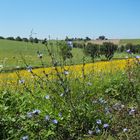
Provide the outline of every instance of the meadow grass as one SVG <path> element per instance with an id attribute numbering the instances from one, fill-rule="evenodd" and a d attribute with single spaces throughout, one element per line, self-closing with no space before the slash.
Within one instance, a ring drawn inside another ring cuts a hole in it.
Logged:
<path id="1" fill-rule="evenodd" d="M 121 39 L 120 41 L 120 45 L 124 45 L 130 43 L 135 44 L 133 45 L 137 45 L 140 44 L 140 39 Z"/>
<path id="2" fill-rule="evenodd" d="M 20 67 L 21 69 L 26 67 L 25 62 L 28 62 L 28 65 L 30 65 L 33 67 L 42 67 L 42 64 L 38 58 L 37 53 L 38 51 L 42 53 L 43 54 L 43 58 L 42 60 L 45 67 L 48 67 L 52 65 L 51 58 L 48 54 L 46 47 L 42 44 L 41 43 L 35 44 L 35 43 L 33 44 L 29 42 L 28 43 L 24 42 L 14 41 L 4 40 L 0 40 L 0 65 L 3 65 L 4 67 L 3 71 L 4 70 L 12 70 L 18 68 L 16 67 Z M 83 51 L 83 49 L 75 48 L 73 48 L 72 51 L 73 57 L 71 60 L 67 60 L 67 63 L 65 64 L 69 65 L 82 64 L 83 62 L 83 58 L 85 58 L 85 63 L 91 63 L 92 61 L 90 57 L 85 55 Z M 57 41 L 52 41 L 53 44 L 54 45 L 48 48 L 53 51 L 55 55 L 55 56 L 59 61 L 60 56 L 59 51 L 60 51 L 58 46 L 57 45 Z M 115 59 L 126 58 L 127 54 L 128 53 L 120 53 L 116 52 L 113 59 Z M 96 61 L 105 60 L 107 59 L 104 57 L 100 57 L 102 58 L 97 58 Z"/>

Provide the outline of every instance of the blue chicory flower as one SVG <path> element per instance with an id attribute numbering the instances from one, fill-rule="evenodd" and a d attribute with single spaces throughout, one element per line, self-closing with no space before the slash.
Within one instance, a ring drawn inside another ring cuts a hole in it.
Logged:
<path id="1" fill-rule="evenodd" d="M 57 124 L 59 122 L 55 119 L 51 121 L 53 122 L 51 123 Z"/>
<path id="2" fill-rule="evenodd" d="M 99 118 L 98 120 L 96 120 L 97 125 L 98 124 L 102 124 L 102 122 Z"/>

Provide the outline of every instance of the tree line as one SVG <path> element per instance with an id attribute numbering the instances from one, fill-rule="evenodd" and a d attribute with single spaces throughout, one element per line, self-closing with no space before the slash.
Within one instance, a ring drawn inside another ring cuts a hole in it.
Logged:
<path id="1" fill-rule="evenodd" d="M 14 37 L 16 38 L 12 37 L 8 37 L 6 38 L 2 36 L 0 36 L 0 39 L 2 39 L 14 41 L 21 41 L 26 42 L 37 43 L 41 42 L 43 45 L 44 43 L 47 39 L 42 40 L 37 38 L 29 37 L 31 38 L 21 38 L 20 36 Z"/>

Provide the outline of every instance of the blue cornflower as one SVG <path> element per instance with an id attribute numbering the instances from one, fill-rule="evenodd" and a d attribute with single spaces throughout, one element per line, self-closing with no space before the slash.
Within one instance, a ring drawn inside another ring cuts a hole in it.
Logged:
<path id="1" fill-rule="evenodd" d="M 99 118 L 98 120 L 96 120 L 97 125 L 98 124 L 102 124 L 102 122 Z"/>
<path id="2" fill-rule="evenodd" d="M 29 137 L 28 136 L 24 136 L 20 139 L 23 140 L 29 140 Z"/>
<path id="3" fill-rule="evenodd" d="M 51 123 L 57 124 L 59 122 L 55 119 L 51 121 L 53 122 Z"/>

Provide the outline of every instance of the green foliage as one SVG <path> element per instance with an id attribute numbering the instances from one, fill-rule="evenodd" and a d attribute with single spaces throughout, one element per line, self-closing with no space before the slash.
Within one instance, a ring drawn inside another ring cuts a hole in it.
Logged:
<path id="1" fill-rule="evenodd" d="M 115 51 L 116 51 L 118 46 L 110 42 L 104 42 L 102 46 L 100 47 L 103 49 L 100 50 L 102 55 L 103 53 L 107 59 L 108 60 L 110 60 L 114 55 Z"/>
<path id="2" fill-rule="evenodd" d="M 139 69 L 140 71 L 139 59 L 136 59 L 134 67 L 130 66 L 128 60 L 128 67 L 126 71 L 119 71 L 115 73 L 103 73 L 95 74 L 94 72 L 84 76 L 84 64 L 83 67 L 83 72 L 80 78 L 78 77 L 71 77 L 70 71 L 66 70 L 62 64 L 61 68 L 62 72 L 59 72 L 56 65 L 56 61 L 53 54 L 49 49 L 54 49 L 49 47 L 49 42 L 46 46 L 48 47 L 48 52 L 51 56 L 54 68 L 56 73 L 46 73 L 43 71 L 44 76 L 42 78 L 31 71 L 32 79 L 25 80 L 25 83 L 18 82 L 14 84 L 15 88 L 11 88 L 5 85 L 5 86 L 0 88 L 0 131 L 0 137 L 2 140 L 9 139 L 21 139 L 25 137 L 33 140 L 40 139 L 62 140 L 69 139 L 83 139 L 89 137 L 97 139 L 121 139 L 119 140 L 130 139 L 135 140 L 140 138 L 139 134 L 140 132 L 139 120 L 140 116 L 140 78 Z M 64 55 L 68 47 L 68 45 L 64 42 L 59 42 L 59 44 L 64 50 Z M 42 57 L 38 59 L 42 62 Z M 54 78 L 49 79 L 50 75 Z M 22 80 L 20 76 L 18 80 Z"/>
<path id="3" fill-rule="evenodd" d="M 99 45 L 90 43 L 88 43 L 85 48 L 84 50 L 85 54 L 90 55 L 94 63 L 95 56 L 96 58 L 98 55 L 99 49 Z"/>
<path id="4" fill-rule="evenodd" d="M 14 39 L 17 41 L 22 41 L 22 40 L 19 36 Z"/>
<path id="5" fill-rule="evenodd" d="M 72 49 L 72 47 L 68 45 L 70 44 L 67 44 L 65 41 L 61 41 L 60 43 L 59 41 L 60 50 L 60 54 L 62 57 L 64 62 L 65 61 L 67 60 L 65 59 L 69 59 L 73 57 L 72 52 L 71 53 Z"/>

